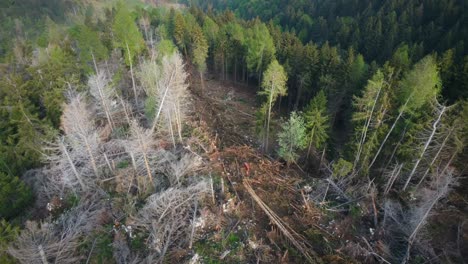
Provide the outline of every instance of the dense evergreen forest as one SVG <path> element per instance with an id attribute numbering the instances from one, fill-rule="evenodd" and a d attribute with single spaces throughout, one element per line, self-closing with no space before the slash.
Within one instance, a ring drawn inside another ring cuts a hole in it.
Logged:
<path id="1" fill-rule="evenodd" d="M 468 22 L 465 1 L 385 1 L 351 0 L 327 1 L 200 0 L 186 1 L 0 0 L 0 217 L 0 263 L 408 263 L 462 263 L 468 251 L 466 148 L 468 132 Z"/>

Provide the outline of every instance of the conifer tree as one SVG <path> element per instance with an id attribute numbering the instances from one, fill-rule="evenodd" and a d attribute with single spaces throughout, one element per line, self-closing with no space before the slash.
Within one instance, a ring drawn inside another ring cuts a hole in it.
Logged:
<path id="1" fill-rule="evenodd" d="M 202 84 L 202 91 L 204 88 L 204 84 L 203 75 L 206 70 L 206 59 L 208 55 L 208 44 L 206 39 L 200 27 L 196 24 L 194 25 L 191 33 L 192 45 L 192 60 L 198 71 L 200 76 L 201 86 Z"/>
<path id="2" fill-rule="evenodd" d="M 264 70 L 266 65 L 269 65 L 272 60 L 274 60 L 276 51 L 273 40 L 266 25 L 257 21 L 256 22 L 253 27 L 247 31 L 247 38 L 246 42 L 247 46 L 247 53 L 246 60 L 247 66 L 250 72 L 258 74 L 260 80 L 261 74 Z"/>
<path id="3" fill-rule="evenodd" d="M 306 128 L 307 128 L 306 135 L 306 139 L 308 146 L 307 158 L 309 158 L 313 148 L 317 149 L 321 148 L 328 138 L 329 120 L 327 113 L 327 100 L 325 94 L 322 89 L 310 102 L 308 106 L 305 109 L 304 115 Z"/>
<path id="4" fill-rule="evenodd" d="M 118 48 L 124 51 L 125 57 L 124 57 L 126 65 L 130 67 L 130 71 L 132 80 L 132 86 L 136 103 L 138 104 L 137 93 L 134 75 L 133 72 L 133 61 L 136 56 L 145 48 L 145 44 L 142 35 L 137 26 L 131 14 L 128 9 L 122 1 L 117 4 L 117 9 L 112 29 L 114 34 L 114 47 Z"/>
<path id="5" fill-rule="evenodd" d="M 376 161 L 385 144 L 396 125 L 403 115 L 407 113 L 412 114 L 430 101 L 435 99 L 440 89 L 440 80 L 436 64 L 432 56 L 427 56 L 414 65 L 413 69 L 405 74 L 405 76 L 400 83 L 398 91 L 397 90 L 396 101 L 399 103 L 398 114 L 373 158 L 373 159 L 369 166 L 370 169 Z"/>
<path id="6" fill-rule="evenodd" d="M 281 130 L 278 134 L 278 142 L 280 147 L 278 151 L 279 156 L 283 158 L 288 164 L 296 162 L 299 156 L 298 151 L 303 150 L 307 146 L 306 135 L 306 128 L 304 119 L 301 115 L 296 112 L 292 112 L 288 121 L 281 126 Z"/>
<path id="7" fill-rule="evenodd" d="M 261 108 L 268 112 L 265 115 L 266 119 L 263 125 L 265 129 L 264 142 L 264 151 L 267 152 L 268 150 L 269 130 L 270 128 L 271 112 L 273 105 L 278 97 L 279 96 L 285 96 L 287 93 L 287 89 L 286 85 L 287 81 L 287 76 L 285 71 L 283 67 L 279 64 L 277 60 L 274 60 L 268 67 L 264 74 L 262 85 L 263 90 L 259 92 L 259 95 L 267 96 L 266 107 Z"/>
<path id="8" fill-rule="evenodd" d="M 355 125 L 355 135 L 356 141 L 355 154 L 353 166 L 353 170 L 356 170 L 358 164 L 361 164 L 361 169 L 367 170 L 368 163 L 372 153 L 378 145 L 378 137 L 383 127 L 385 115 L 389 111 L 388 93 L 390 90 L 390 86 L 393 70 L 390 68 L 384 72 L 379 69 L 368 82 L 363 92 L 362 96 L 354 98 L 354 102 L 353 102 L 355 110 L 353 114 L 353 121 Z"/>

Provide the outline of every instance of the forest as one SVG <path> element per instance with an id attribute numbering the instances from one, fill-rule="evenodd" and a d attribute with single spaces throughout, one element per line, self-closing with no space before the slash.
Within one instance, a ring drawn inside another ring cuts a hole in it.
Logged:
<path id="1" fill-rule="evenodd" d="M 467 179 L 468 107 L 468 26 L 467 2 L 460 0 L 387 0 L 287 1 L 165 0 L 0 0 L 0 201 L 0 263 L 428 263 L 463 263 L 468 257 L 468 183 Z"/>

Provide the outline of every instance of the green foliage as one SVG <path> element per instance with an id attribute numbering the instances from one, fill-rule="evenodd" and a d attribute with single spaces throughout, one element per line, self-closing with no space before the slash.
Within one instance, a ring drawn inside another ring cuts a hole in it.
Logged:
<path id="1" fill-rule="evenodd" d="M 281 130 L 278 135 L 278 142 L 280 147 L 278 151 L 279 156 L 288 162 L 288 164 L 294 162 L 298 159 L 299 155 L 299 151 L 304 149 L 307 145 L 306 132 L 306 128 L 304 118 L 296 112 L 292 112 L 288 121 L 281 126 Z"/>
<path id="2" fill-rule="evenodd" d="M 361 168 L 364 168 L 364 173 L 367 173 L 367 167 L 369 164 L 369 160 L 378 147 L 380 136 L 384 131 L 386 127 L 385 123 L 383 121 L 387 112 L 390 107 L 389 102 L 389 92 L 391 91 L 390 80 L 393 73 L 393 69 L 389 67 L 383 70 L 378 70 L 368 82 L 364 89 L 363 93 L 360 97 L 354 96 L 353 103 L 354 110 L 352 118 L 354 129 L 353 155 L 355 159 L 354 165 L 361 164 Z"/>
<path id="3" fill-rule="evenodd" d="M 169 56 L 173 54 L 176 50 L 176 48 L 174 44 L 171 40 L 166 39 L 162 39 L 158 44 L 158 45 L 157 49 L 159 53 L 161 58 L 165 56 Z"/>
<path id="4" fill-rule="evenodd" d="M 204 22 L 203 25 L 203 33 L 204 33 L 207 40 L 210 45 L 210 46 L 214 46 L 217 40 L 218 33 L 219 31 L 219 27 L 209 16 L 205 16 Z"/>
<path id="5" fill-rule="evenodd" d="M 184 18 L 180 12 L 176 12 L 174 17 L 173 20 L 173 36 L 176 44 L 179 48 L 185 52 L 186 52 L 188 43 L 187 44 L 186 31 L 186 27 Z"/>
<path id="6" fill-rule="evenodd" d="M 20 232 L 19 228 L 10 224 L 9 222 L 4 219 L 0 219 L 0 263 L 6 264 L 15 263 L 14 259 L 4 252 L 7 248 L 9 243 L 10 243 L 16 239 Z"/>
<path id="7" fill-rule="evenodd" d="M 196 66 L 198 71 L 202 73 L 206 70 L 206 59 L 208 55 L 208 44 L 206 39 L 203 33 L 201 28 L 196 24 L 194 24 L 191 33 L 191 41 L 192 45 L 191 54 L 192 60 L 195 65 Z"/>
<path id="8" fill-rule="evenodd" d="M 129 8 L 122 2 L 118 2 L 116 9 L 117 9 L 112 28 L 114 35 L 114 47 L 118 48 L 124 51 L 126 65 L 129 66 L 134 59 L 139 54 L 145 49 L 145 45 L 143 37 L 136 24 L 132 15 L 129 11 Z"/>
<path id="9" fill-rule="evenodd" d="M 279 96 L 287 96 L 287 88 L 286 84 L 287 80 L 287 75 L 283 67 L 279 64 L 277 60 L 273 60 L 268 67 L 264 74 L 262 82 L 262 86 L 263 90 L 259 92 L 259 94 L 267 97 L 270 104 L 274 103 Z"/>
<path id="10" fill-rule="evenodd" d="M 21 181 L 16 177 L 10 176 L 0 172 L 0 218 L 4 218 L 8 219 L 13 217 L 21 213 L 24 208 L 33 200 L 33 195 L 30 189 Z"/>
<path id="11" fill-rule="evenodd" d="M 401 82 L 399 91 L 398 92 L 398 99 L 402 106 L 401 110 L 404 111 L 408 110 L 411 112 L 415 111 L 431 100 L 435 99 L 439 93 L 441 88 L 441 82 L 436 63 L 432 56 L 427 56 L 414 65 L 413 69 L 406 74 Z M 407 106 L 405 106 L 407 100 L 408 102 Z"/>
<path id="12" fill-rule="evenodd" d="M 70 29 L 71 36 L 76 40 L 77 46 L 79 56 L 81 63 L 84 68 L 88 73 L 93 71 L 93 66 L 91 66 L 93 61 L 93 55 L 96 61 L 106 59 L 108 56 L 108 51 L 101 41 L 99 35 L 99 33 L 93 30 L 89 27 L 85 25 L 76 25 Z"/>
<path id="13" fill-rule="evenodd" d="M 309 147 L 308 153 L 310 154 L 312 146 L 316 149 L 320 149 L 327 140 L 328 139 L 329 119 L 327 112 L 327 100 L 325 94 L 322 89 L 310 102 L 308 106 L 305 108 L 304 113 L 305 124 L 307 129 L 306 133 L 307 143 Z"/>
<path id="14" fill-rule="evenodd" d="M 266 25 L 257 21 L 256 22 L 251 29 L 250 27 L 247 31 L 247 36 L 246 40 L 247 50 L 246 58 L 247 68 L 252 72 L 261 73 L 267 64 L 268 66 L 272 60 L 274 60 L 276 51 L 273 40 Z"/>
<path id="15" fill-rule="evenodd" d="M 336 178 L 342 178 L 346 176 L 351 172 L 353 168 L 353 164 L 352 163 L 341 158 L 336 162 L 332 164 L 332 172 L 333 172 L 332 176 Z"/>

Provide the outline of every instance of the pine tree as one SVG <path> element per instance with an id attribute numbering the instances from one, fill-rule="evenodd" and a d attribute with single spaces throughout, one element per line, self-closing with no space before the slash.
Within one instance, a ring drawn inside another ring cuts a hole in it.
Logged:
<path id="1" fill-rule="evenodd" d="M 295 112 L 292 112 L 288 121 L 281 126 L 281 130 L 278 134 L 278 142 L 280 147 L 278 151 L 278 155 L 284 159 L 288 164 L 296 162 L 299 156 L 298 151 L 303 150 L 307 146 L 306 133 L 306 128 L 304 118 L 299 114 Z"/>

